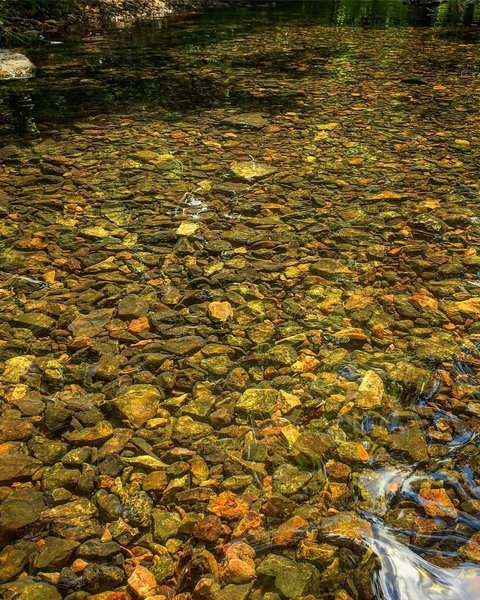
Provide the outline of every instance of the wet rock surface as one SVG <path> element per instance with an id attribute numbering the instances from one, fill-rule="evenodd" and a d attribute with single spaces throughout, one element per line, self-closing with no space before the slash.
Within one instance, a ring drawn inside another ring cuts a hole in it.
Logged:
<path id="1" fill-rule="evenodd" d="M 21 79 L 29 78 L 33 75 L 35 68 L 32 62 L 24 55 L 20 53 L 5 49 L 0 49 L 0 80 Z"/>
<path id="2" fill-rule="evenodd" d="M 479 111 L 473 111 L 475 47 L 427 30 L 331 28 L 315 23 L 279 24 L 282 43 L 254 27 L 218 36 L 203 47 L 171 45 L 169 77 L 195 73 L 218 82 L 229 73 L 230 99 L 194 111 L 156 107 L 78 115 L 61 127 L 40 121 L 35 136 L 5 135 L 0 176 L 0 410 L 0 596 L 10 599 L 127 600 L 142 598 L 186 600 L 373 599 L 379 565 L 388 572 L 383 530 L 410 553 L 425 559 L 420 568 L 438 586 L 436 565 L 459 583 L 466 576 L 461 563 L 471 563 L 469 585 L 478 585 L 480 478 L 476 437 L 480 429 L 478 134 Z M 44 83 L 70 60 L 61 54 L 45 59 Z M 71 73 L 79 87 L 91 85 L 92 68 L 80 63 Z M 145 65 L 145 77 L 158 75 L 154 48 L 151 62 Z M 378 53 L 387 61 L 380 71 Z"/>

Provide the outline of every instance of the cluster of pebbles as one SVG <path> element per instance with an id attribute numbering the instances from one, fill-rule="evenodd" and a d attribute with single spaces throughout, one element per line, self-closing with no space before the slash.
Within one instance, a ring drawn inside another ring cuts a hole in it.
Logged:
<path id="1" fill-rule="evenodd" d="M 479 134 L 478 81 L 474 81 L 475 47 L 423 30 L 365 31 L 285 24 L 271 37 L 261 31 L 241 32 L 200 49 L 179 47 L 171 51 L 183 74 L 200 72 L 242 97 L 247 91 L 263 108 L 247 111 L 232 104 L 177 115 L 146 107 L 123 114 L 94 115 L 60 128 L 38 123 L 39 134 L 31 138 L 12 137 L 0 151 L 0 410 L 0 595 L 7 600 L 264 600 L 332 598 L 342 600 L 375 598 L 372 575 L 378 567 L 372 522 L 379 519 L 403 544 L 412 544 L 440 567 L 480 562 L 478 449 L 475 439 L 480 427 L 480 342 L 478 164 Z M 266 110 L 267 103 L 293 88 L 300 94 L 288 110 Z"/>

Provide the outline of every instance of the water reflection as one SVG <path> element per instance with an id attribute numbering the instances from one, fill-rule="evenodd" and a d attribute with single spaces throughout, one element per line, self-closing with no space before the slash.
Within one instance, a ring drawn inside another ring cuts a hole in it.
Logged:
<path id="1" fill-rule="evenodd" d="M 300 38 L 295 49 L 261 53 L 258 48 L 248 53 L 248 46 L 236 46 L 231 56 L 217 55 L 214 47 L 223 41 L 252 32 L 261 32 L 286 23 L 290 27 L 312 24 L 336 25 L 340 27 L 362 27 L 397 28 L 399 32 L 395 43 L 402 44 L 401 28 L 413 25 L 440 27 L 477 24 L 480 15 L 479 7 L 466 3 L 462 8 L 453 0 L 432 8 L 421 4 L 415 6 L 399 0 L 382 1 L 376 0 L 332 0 L 319 2 L 279 2 L 275 9 L 257 8 L 220 9 L 200 16 L 162 19 L 155 22 L 78 39 L 73 38 L 60 45 L 31 49 L 31 56 L 38 68 L 35 81 L 1 83 L 0 88 L 0 122 L 20 131 L 35 132 L 37 123 L 68 123 L 71 119 L 93 114 L 134 110 L 139 104 L 175 113 L 228 104 L 243 109 L 292 110 L 301 104 L 302 92 L 294 81 L 312 72 L 318 77 L 328 77 L 334 68 L 337 79 L 347 81 L 354 68 L 347 60 L 352 48 L 340 45 L 302 48 Z M 270 74 L 277 84 L 259 94 L 237 84 L 243 70 L 252 75 L 256 70 Z M 462 28 L 449 30 L 454 36 L 466 36 L 469 30 Z M 285 86 L 277 86 L 283 72 L 286 77 Z M 439 71 L 448 67 L 445 63 L 439 62 Z"/>

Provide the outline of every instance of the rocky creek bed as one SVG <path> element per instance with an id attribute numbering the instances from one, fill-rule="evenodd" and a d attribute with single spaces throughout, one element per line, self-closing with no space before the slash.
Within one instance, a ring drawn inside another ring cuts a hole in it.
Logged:
<path id="1" fill-rule="evenodd" d="M 5 84 L 1 91 L 11 127 L 3 127 L 0 179 L 0 595 L 8 600 L 130 600 L 236 600 L 417 598 L 480 598 L 480 480 L 477 436 L 480 429 L 480 347 L 479 74 L 477 37 L 409 26 L 377 29 L 333 26 L 289 18 L 260 22 L 257 17 L 232 25 L 227 19 L 186 24 L 193 41 L 158 50 L 159 31 L 151 36 L 140 62 L 115 63 L 131 41 L 128 32 L 105 42 L 86 40 L 83 55 L 69 49 L 36 56 L 36 81 Z M 42 92 L 60 88 L 48 117 Z M 194 37 L 203 26 L 208 44 Z M 30 134 L 14 132 L 22 121 Z"/>

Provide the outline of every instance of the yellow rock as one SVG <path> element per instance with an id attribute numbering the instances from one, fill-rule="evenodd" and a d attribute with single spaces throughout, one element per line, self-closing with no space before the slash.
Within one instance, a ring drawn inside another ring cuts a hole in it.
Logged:
<path id="1" fill-rule="evenodd" d="M 26 375 L 34 366 L 36 357 L 31 355 L 26 355 L 22 356 L 18 356 L 5 361 L 5 367 L 2 378 L 11 383 L 19 383 L 22 377 Z"/>
<path id="2" fill-rule="evenodd" d="M 177 235 L 184 236 L 189 236 L 194 234 L 200 228 L 200 224 L 190 223 L 182 223 L 177 229 L 176 231 Z"/>

